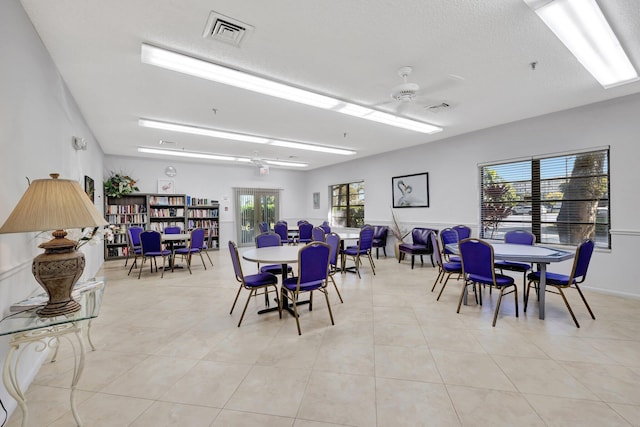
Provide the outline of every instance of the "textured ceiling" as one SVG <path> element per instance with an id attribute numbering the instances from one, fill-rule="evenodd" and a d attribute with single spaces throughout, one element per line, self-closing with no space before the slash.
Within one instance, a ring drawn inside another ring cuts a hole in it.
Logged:
<path id="1" fill-rule="evenodd" d="M 158 147 L 158 140 L 174 141 L 177 148 L 239 156 L 301 161 L 310 164 L 309 169 L 350 160 L 355 156 L 343 156 L 267 146 L 140 128 L 136 120 L 141 117 L 352 149 L 362 157 L 445 138 L 509 122 L 639 92 L 640 82 L 604 90 L 522 0 L 242 0 L 21 0 L 27 12 L 105 153 L 114 155 L 139 156 L 138 146 Z M 442 126 L 445 130 L 432 136 L 399 129 L 218 84 L 140 63 L 140 46 L 145 42 L 364 105 L 394 111 L 399 106 L 390 99 L 390 89 L 402 81 L 396 71 L 404 65 L 414 67 L 409 80 L 422 86 L 421 96 L 402 108 L 402 115 Z M 640 9 L 636 0 L 599 1 L 635 68 L 640 68 Z M 201 37 L 208 17 L 212 10 L 252 25 L 255 29 L 239 47 Z M 447 101 L 451 108 L 433 114 L 422 107 Z M 530 62 L 538 62 L 534 71 Z"/>

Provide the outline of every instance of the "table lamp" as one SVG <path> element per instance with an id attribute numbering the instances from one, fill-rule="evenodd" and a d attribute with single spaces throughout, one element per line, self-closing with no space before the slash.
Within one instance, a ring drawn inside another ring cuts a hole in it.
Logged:
<path id="1" fill-rule="evenodd" d="M 40 317 L 51 317 L 77 312 L 81 307 L 71 296 L 73 288 L 85 268 L 85 258 L 83 253 L 75 249 L 78 242 L 64 238 L 68 234 L 64 229 L 91 227 L 97 227 L 109 225 L 77 182 L 70 180 L 58 179 L 59 174 L 51 174 L 51 179 L 34 180 L 0 229 L 0 234 L 41 231 L 52 231 L 53 239 L 38 246 L 46 251 L 35 257 L 32 266 L 32 271 L 36 280 L 46 291 L 49 297 L 47 304 L 36 312 Z"/>

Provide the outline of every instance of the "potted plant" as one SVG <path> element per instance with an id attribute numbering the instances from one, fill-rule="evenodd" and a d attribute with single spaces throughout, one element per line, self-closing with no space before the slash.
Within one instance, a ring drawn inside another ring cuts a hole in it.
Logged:
<path id="1" fill-rule="evenodd" d="M 135 191 L 139 191 L 139 189 L 136 185 L 136 181 L 129 176 L 121 173 L 117 173 L 111 172 L 110 176 L 104 183 L 104 188 L 105 196 L 118 198 L 132 193 Z"/>
<path id="2" fill-rule="evenodd" d="M 398 260 L 400 256 L 399 245 L 404 242 L 404 238 L 405 238 L 412 232 L 399 224 L 396 216 L 394 211 L 392 209 L 392 215 L 393 223 L 390 229 L 393 235 L 396 239 L 395 246 L 395 255 Z"/>

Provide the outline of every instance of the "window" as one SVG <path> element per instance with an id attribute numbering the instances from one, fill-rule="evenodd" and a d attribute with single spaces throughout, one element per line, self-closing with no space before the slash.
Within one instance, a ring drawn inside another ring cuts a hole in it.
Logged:
<path id="1" fill-rule="evenodd" d="M 559 156 L 534 158 L 530 160 L 481 166 L 481 217 L 483 238 L 502 239 L 507 230 L 526 229 L 535 234 L 537 242 L 575 246 L 587 238 L 594 239 L 597 247 L 610 248 L 609 159 L 609 149 Z"/>
<path id="2" fill-rule="evenodd" d="M 357 228 L 361 227 L 364 223 L 365 196 L 364 181 L 351 183 L 334 185 L 330 187 L 331 195 L 331 224 L 334 226 L 353 227 Z"/>

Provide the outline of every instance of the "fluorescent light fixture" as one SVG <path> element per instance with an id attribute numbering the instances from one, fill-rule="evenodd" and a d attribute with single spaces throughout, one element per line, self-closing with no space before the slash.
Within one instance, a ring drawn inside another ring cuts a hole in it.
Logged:
<path id="1" fill-rule="evenodd" d="M 188 125 L 172 123 L 141 118 L 139 121 L 139 126 L 172 131 L 213 137 L 216 138 L 229 139 L 253 143 L 266 144 L 303 150 L 324 152 L 333 154 L 348 155 L 353 155 L 358 152 L 349 150 L 325 146 L 288 141 L 251 135 L 199 127 Z"/>
<path id="2" fill-rule="evenodd" d="M 181 157 L 205 159 L 210 160 L 235 161 L 243 163 L 252 163 L 254 159 L 247 158 L 228 156 L 207 153 L 186 151 L 178 150 L 160 149 L 145 147 L 138 147 L 137 151 L 141 153 L 164 155 Z M 307 167 L 309 164 L 294 162 L 289 162 L 263 159 L 263 161 L 271 165 L 289 167 Z"/>
<path id="3" fill-rule="evenodd" d="M 139 121 L 139 126 L 179 132 L 205 136 L 249 142 L 254 143 L 265 144 L 269 142 L 268 138 L 259 137 L 250 135 L 211 129 L 193 126 L 159 121 L 141 118 Z"/>
<path id="4" fill-rule="evenodd" d="M 327 153 L 345 155 L 352 155 L 357 153 L 355 151 L 315 145 L 301 143 L 289 141 L 277 140 L 272 140 L 271 145 L 282 147 L 313 151 L 323 152 Z"/>
<path id="5" fill-rule="evenodd" d="M 396 117 L 391 114 L 385 113 L 306 90 L 298 88 L 199 59 L 143 43 L 141 49 L 141 61 L 144 63 L 247 90 L 319 108 L 331 110 L 345 114 L 393 126 L 429 134 L 443 131 L 441 127 L 405 118 L 398 118 L 392 121 L 389 117 L 384 120 L 377 119 L 373 112 L 392 117 Z"/>
<path id="6" fill-rule="evenodd" d="M 292 162 L 288 162 L 271 160 L 264 160 L 264 162 L 270 165 L 280 166 L 297 167 L 306 167 L 309 165 L 308 164 Z"/>
<path id="7" fill-rule="evenodd" d="M 639 78 L 637 71 L 631 63 L 595 0 L 523 0 L 531 8 L 566 46 L 578 60 L 594 77 L 604 88 L 609 88 L 635 81 Z"/>
<path id="8" fill-rule="evenodd" d="M 225 156 L 212 154 L 186 151 L 173 150 L 159 149 L 143 147 L 139 147 L 137 151 L 143 153 L 165 155 L 193 158 L 197 158 L 211 160 L 236 161 L 237 158 L 229 156 Z"/>

